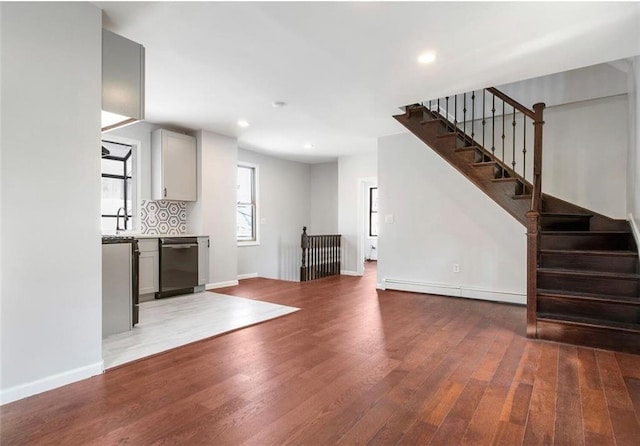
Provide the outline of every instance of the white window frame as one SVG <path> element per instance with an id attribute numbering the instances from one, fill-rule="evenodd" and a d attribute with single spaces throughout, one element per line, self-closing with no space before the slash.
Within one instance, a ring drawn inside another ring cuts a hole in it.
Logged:
<path id="1" fill-rule="evenodd" d="M 240 161 L 237 162 L 237 167 L 253 168 L 254 176 L 253 180 L 254 190 L 254 197 L 255 215 L 254 221 L 255 229 L 254 227 L 255 240 L 241 240 L 237 239 L 237 247 L 260 245 L 260 207 L 259 166 L 256 164 Z M 237 168 L 236 170 L 236 176 L 237 174 Z"/>
<path id="2" fill-rule="evenodd" d="M 142 172 L 141 149 L 141 141 L 122 137 L 110 134 L 109 131 L 101 133 L 101 141 L 110 141 L 117 143 L 125 144 L 131 146 L 132 154 L 132 171 L 133 175 L 132 182 L 133 195 L 132 200 L 132 214 L 133 226 L 126 231 L 134 233 L 141 231 L 141 223 L 140 218 L 141 214 L 142 194 Z"/>

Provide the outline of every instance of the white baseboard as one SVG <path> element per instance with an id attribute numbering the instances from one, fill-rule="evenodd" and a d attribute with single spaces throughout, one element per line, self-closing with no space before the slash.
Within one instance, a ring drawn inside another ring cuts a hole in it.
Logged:
<path id="1" fill-rule="evenodd" d="M 206 290 L 221 288 L 233 286 L 235 286 L 239 284 L 238 280 L 232 280 L 230 281 L 221 282 L 215 283 L 211 283 L 206 285 Z"/>
<path id="2" fill-rule="evenodd" d="M 629 221 L 637 246 L 640 247 L 640 231 L 637 225 L 633 215 L 632 213 L 629 213 Z"/>
<path id="3" fill-rule="evenodd" d="M 380 290 L 384 290 L 386 289 L 384 283 L 385 282 L 377 282 L 376 285 L 376 289 Z"/>
<path id="4" fill-rule="evenodd" d="M 360 273 L 356 272 L 358 271 L 341 270 L 340 273 L 341 275 L 354 276 L 361 276 L 364 274 Z"/>
<path id="5" fill-rule="evenodd" d="M 60 373 L 37 380 L 12 387 L 0 391 L 0 405 L 2 405 L 15 401 L 53 389 L 94 376 L 102 374 L 104 370 L 104 363 L 101 359 L 99 362 Z"/>
<path id="6" fill-rule="evenodd" d="M 238 280 L 240 280 L 252 278 L 256 278 L 258 277 L 258 273 L 247 273 L 249 274 L 244 274 L 238 275 Z"/>
<path id="7" fill-rule="evenodd" d="M 378 284 L 378 289 L 386 289 L 431 294 L 435 294 L 447 296 L 468 298 L 500 302 L 520 304 L 526 304 L 526 294 L 522 293 L 488 290 L 444 284 L 437 284 L 403 280 L 399 279 L 384 279 L 382 284 Z"/>

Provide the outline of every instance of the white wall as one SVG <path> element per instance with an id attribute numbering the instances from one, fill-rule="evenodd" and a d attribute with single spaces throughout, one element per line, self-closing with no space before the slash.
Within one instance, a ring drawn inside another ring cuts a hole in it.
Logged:
<path id="1" fill-rule="evenodd" d="M 3 3 L 1 19 L 1 67 L 2 227 L 1 231 L 2 268 L 1 361 L 3 402 L 14 400 L 102 372 L 101 342 L 100 154 L 101 62 L 101 11 L 87 3 Z"/>
<path id="2" fill-rule="evenodd" d="M 535 78 L 513 83 L 497 86 L 498 89 L 530 109 L 535 103 L 542 102 L 548 107 L 593 99 L 626 94 L 627 90 L 627 77 L 625 73 L 616 67 L 618 63 L 610 64 L 605 63 Z M 487 114 L 490 114 L 490 107 L 487 102 Z M 621 60 L 620 64 L 627 64 Z"/>
<path id="3" fill-rule="evenodd" d="M 237 283 L 236 208 L 237 187 L 236 178 L 238 155 L 237 140 L 232 138 L 201 130 L 196 132 L 198 165 L 197 169 L 198 185 L 198 202 L 188 205 L 188 232 L 210 236 L 209 288 L 232 285 Z"/>
<path id="4" fill-rule="evenodd" d="M 309 226 L 310 210 L 310 165 L 284 160 L 245 150 L 238 149 L 238 160 L 259 165 L 259 182 L 258 187 L 259 197 L 260 245 L 238 247 L 238 272 L 239 276 L 256 274 L 261 277 L 289 280 L 299 280 L 300 256 L 300 238 L 303 226 Z"/>
<path id="5" fill-rule="evenodd" d="M 524 303 L 526 288 L 526 240 L 524 227 L 414 135 L 407 133 L 378 138 L 378 178 L 380 217 L 381 221 L 378 240 L 378 283 L 383 287 Z M 453 273 L 453 263 L 460 264 L 460 273 Z M 385 217 L 393 219 L 393 223 L 385 223 Z"/>
<path id="6" fill-rule="evenodd" d="M 546 109 L 543 142 L 543 191 L 547 193 L 612 218 L 627 219 L 628 108 L 627 94 L 610 97 L 569 104 Z"/>
<path id="7" fill-rule="evenodd" d="M 361 246 L 358 253 L 359 235 L 362 231 L 364 218 L 363 205 L 364 201 L 363 190 L 363 181 L 375 178 L 378 173 L 378 161 L 376 153 L 342 157 L 338 161 L 338 231 L 342 236 L 342 251 L 343 255 L 341 269 L 348 274 L 357 274 L 362 271 L 362 264 L 364 257 Z"/>
<path id="8" fill-rule="evenodd" d="M 308 231 L 309 234 L 338 234 L 338 162 L 330 162 L 332 163 L 311 164 L 310 169 L 310 215 Z"/>

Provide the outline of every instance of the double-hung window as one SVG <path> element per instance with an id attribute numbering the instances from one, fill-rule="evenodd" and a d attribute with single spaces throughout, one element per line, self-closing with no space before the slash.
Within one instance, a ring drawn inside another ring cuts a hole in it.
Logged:
<path id="1" fill-rule="evenodd" d="M 246 163 L 242 163 L 238 165 L 237 172 L 237 240 L 240 245 L 257 244 L 259 241 L 258 227 L 257 222 L 258 217 L 257 188 L 258 166 Z"/>

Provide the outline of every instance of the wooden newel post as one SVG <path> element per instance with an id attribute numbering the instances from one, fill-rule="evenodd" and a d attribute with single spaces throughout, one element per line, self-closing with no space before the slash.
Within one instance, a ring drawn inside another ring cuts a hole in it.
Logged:
<path id="1" fill-rule="evenodd" d="M 540 215 L 536 210 L 530 210 L 525 214 L 527 219 L 527 314 L 527 324 L 526 333 L 529 338 L 537 338 L 537 278 L 538 256 L 539 217 Z"/>
<path id="2" fill-rule="evenodd" d="M 542 158 L 543 136 L 543 128 L 544 124 L 543 113 L 545 107 L 545 103 L 538 103 L 533 106 L 535 116 L 534 121 L 534 149 L 533 172 L 533 181 L 532 202 L 531 209 L 541 212 L 542 198 Z"/>
<path id="3" fill-rule="evenodd" d="M 306 232 L 307 228 L 305 225 L 301 236 L 301 248 L 302 254 L 300 274 L 300 281 L 306 281 L 307 279 L 306 258 L 306 254 L 309 244 L 308 240 L 308 236 Z"/>

